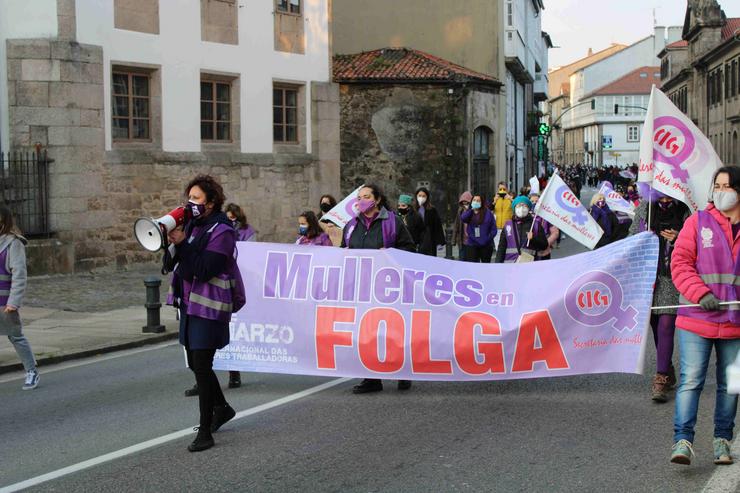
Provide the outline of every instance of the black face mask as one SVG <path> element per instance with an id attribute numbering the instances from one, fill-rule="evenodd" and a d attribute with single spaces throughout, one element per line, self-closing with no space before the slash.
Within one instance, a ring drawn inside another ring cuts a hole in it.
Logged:
<path id="1" fill-rule="evenodd" d="M 398 213 L 403 216 L 407 214 L 409 209 L 406 209 L 398 208 Z"/>
<path id="2" fill-rule="evenodd" d="M 505 198 L 506 193 L 499 193 L 498 196 L 503 198 L 504 196 Z"/>
<path id="3" fill-rule="evenodd" d="M 329 212 L 332 208 L 331 204 L 327 203 L 321 203 L 320 206 L 320 210 L 324 213 L 325 213 Z"/>

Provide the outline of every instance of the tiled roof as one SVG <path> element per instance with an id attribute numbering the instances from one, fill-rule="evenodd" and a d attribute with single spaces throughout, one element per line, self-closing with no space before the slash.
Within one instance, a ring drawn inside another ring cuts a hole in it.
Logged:
<path id="1" fill-rule="evenodd" d="M 740 40 L 740 18 L 727 18 L 724 26 L 722 27 L 721 34 L 722 41 L 725 41 L 731 38 L 737 33 Z"/>
<path id="2" fill-rule="evenodd" d="M 402 48 L 386 48 L 357 54 L 337 55 L 333 56 L 333 76 L 335 82 L 466 82 L 470 81 L 499 86 L 502 84 L 496 78 L 466 68 L 446 60 L 414 49 Z"/>
<path id="3" fill-rule="evenodd" d="M 685 40 L 679 40 L 677 41 L 669 44 L 664 48 L 676 48 L 687 47 L 689 43 Z"/>
<path id="4" fill-rule="evenodd" d="M 660 71 L 660 67 L 643 66 L 612 82 L 592 92 L 590 96 L 601 95 L 620 95 L 643 94 L 650 94 L 653 83 L 659 88 L 661 84 Z"/>

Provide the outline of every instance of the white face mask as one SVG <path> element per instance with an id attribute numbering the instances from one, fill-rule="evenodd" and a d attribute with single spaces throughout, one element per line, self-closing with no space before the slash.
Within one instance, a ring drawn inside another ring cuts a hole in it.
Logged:
<path id="1" fill-rule="evenodd" d="M 713 202 L 716 208 L 721 211 L 726 212 L 732 209 L 737 205 L 738 201 L 737 191 L 736 193 L 733 189 L 732 191 L 717 191 L 713 192 Z"/>
<path id="2" fill-rule="evenodd" d="M 421 206 L 425 204 L 427 200 L 426 197 L 420 196 L 418 196 L 417 199 L 418 204 Z"/>
<path id="3" fill-rule="evenodd" d="M 518 218 L 525 218 L 529 213 L 529 207 L 525 206 L 517 206 L 515 209 L 515 213 Z"/>

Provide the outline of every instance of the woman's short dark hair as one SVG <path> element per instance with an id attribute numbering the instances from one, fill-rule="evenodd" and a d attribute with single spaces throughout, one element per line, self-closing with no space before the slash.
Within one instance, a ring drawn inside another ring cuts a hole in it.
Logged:
<path id="1" fill-rule="evenodd" d="M 331 194 L 325 194 L 321 196 L 320 200 L 320 204 L 323 203 L 324 199 L 328 199 L 329 203 L 332 207 L 336 206 L 338 202 L 337 201 Z"/>
<path id="2" fill-rule="evenodd" d="M 248 226 L 247 218 L 242 208 L 238 205 L 234 203 L 230 203 L 225 207 L 225 212 L 233 214 L 236 219 L 242 227 Z"/>
<path id="3" fill-rule="evenodd" d="M 214 203 L 214 211 L 221 211 L 222 208 L 225 201 L 225 197 L 222 186 L 210 175 L 198 175 L 188 183 L 185 189 L 185 196 L 188 197 L 191 189 L 195 186 L 197 186 L 202 189 L 206 196 L 206 203 Z"/>
<path id="4" fill-rule="evenodd" d="M 20 234 L 20 231 L 16 228 L 12 211 L 10 209 L 6 204 L 0 202 L 0 235 L 11 234 Z"/>
<path id="5" fill-rule="evenodd" d="M 298 216 L 305 218 L 308 224 L 308 231 L 306 235 L 309 239 L 315 238 L 316 237 L 323 233 L 323 230 L 320 228 L 317 217 L 313 211 L 305 211 Z"/>
<path id="6" fill-rule="evenodd" d="M 470 219 L 473 224 L 481 225 L 485 218 L 485 216 L 488 211 L 484 205 L 486 204 L 484 196 L 481 194 L 473 194 L 471 201 L 471 205 L 473 199 L 474 201 L 476 197 L 480 199 L 481 203 L 481 208 L 479 209 L 479 213 L 476 214 L 474 213 L 472 218 Z"/>
<path id="7" fill-rule="evenodd" d="M 379 201 L 379 207 L 389 209 L 388 201 L 385 195 L 379 186 L 375 184 L 366 184 L 361 188 L 369 188 L 371 191 L 374 198 Z"/>
<path id="8" fill-rule="evenodd" d="M 719 174 L 725 173 L 728 174 L 730 187 L 734 189 L 740 195 L 740 167 L 736 166 L 728 165 L 730 166 L 724 166 L 718 169 L 715 173 L 712 180 L 712 185 L 713 187 Z"/>
<path id="9" fill-rule="evenodd" d="M 429 209 L 433 208 L 431 199 L 431 195 L 429 191 L 426 187 L 420 187 L 416 190 L 414 198 L 418 197 L 419 192 L 426 193 L 427 199 L 424 205 L 425 209 Z M 418 210 L 419 208 L 418 200 L 414 200 L 413 205 L 415 210 Z"/>

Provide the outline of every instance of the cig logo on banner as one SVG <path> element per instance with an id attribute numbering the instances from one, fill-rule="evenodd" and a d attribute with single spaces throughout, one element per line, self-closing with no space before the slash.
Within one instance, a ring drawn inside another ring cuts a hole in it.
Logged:
<path id="1" fill-rule="evenodd" d="M 622 286 L 616 278 L 604 271 L 592 271 L 582 275 L 572 282 L 565 295 L 565 304 L 567 312 L 572 319 L 584 325 L 594 327 L 612 323 L 612 327 L 620 332 L 627 330 L 631 331 L 637 324 L 636 318 L 638 311 L 630 305 L 623 307 L 623 293 Z"/>
<path id="2" fill-rule="evenodd" d="M 581 203 L 577 196 L 569 189 L 567 185 L 563 185 L 555 192 L 555 198 L 558 205 L 564 210 L 571 214 L 573 222 L 578 225 L 582 225 L 586 224 L 588 217 L 585 208 L 583 208 Z"/>
<path id="3" fill-rule="evenodd" d="M 680 119 L 670 116 L 663 116 L 654 119 L 653 154 L 654 162 L 662 162 L 672 167 L 671 173 L 673 177 L 683 183 L 687 183 L 689 178 L 689 172 L 681 166 L 688 161 L 694 151 L 696 140 L 692 132 Z"/>

